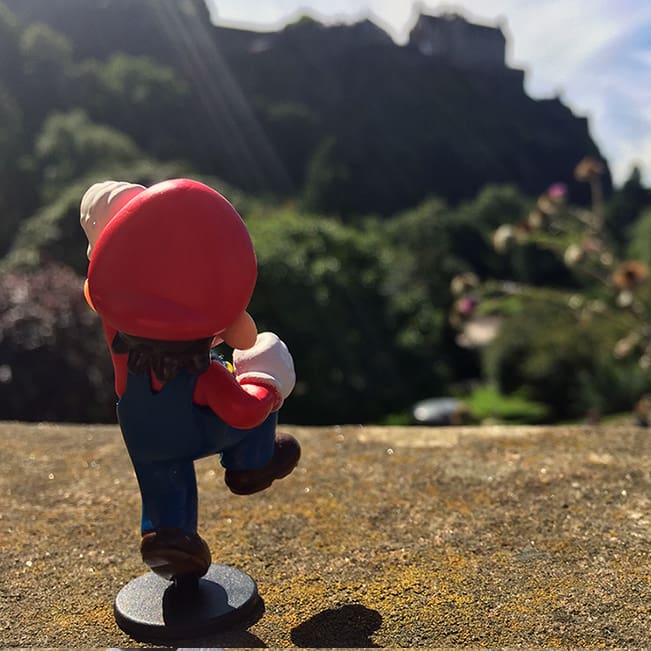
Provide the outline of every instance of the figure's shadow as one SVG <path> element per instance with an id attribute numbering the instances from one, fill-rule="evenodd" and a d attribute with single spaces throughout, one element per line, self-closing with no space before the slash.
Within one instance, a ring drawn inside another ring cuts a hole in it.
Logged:
<path id="1" fill-rule="evenodd" d="M 260 598 L 254 610 L 243 620 L 236 625 L 223 631 L 204 636 L 199 636 L 195 638 L 174 641 L 178 645 L 175 649 L 195 649 L 199 648 L 208 649 L 243 648 L 266 648 L 267 644 L 255 635 L 245 629 L 247 629 L 255 624 L 264 616 L 265 608 L 264 601 Z"/>
<path id="2" fill-rule="evenodd" d="M 376 611 L 359 604 L 349 604 L 336 609 L 328 609 L 314 616 L 292 630 L 291 635 L 292 642 L 298 647 L 319 648 L 369 648 L 379 646 L 372 642 L 371 637 L 380 626 L 382 622 L 382 616 Z"/>
<path id="3" fill-rule="evenodd" d="M 267 648 L 267 644 L 247 629 L 255 624 L 265 615 L 265 602 L 260 598 L 257 602 L 255 608 L 244 618 L 232 626 L 217 632 L 201 636 L 182 638 L 166 641 L 145 636 L 136 638 L 141 642 L 147 642 L 156 645 L 152 648 L 162 649 L 195 649 L 199 648 L 208 649 L 243 648 Z"/>

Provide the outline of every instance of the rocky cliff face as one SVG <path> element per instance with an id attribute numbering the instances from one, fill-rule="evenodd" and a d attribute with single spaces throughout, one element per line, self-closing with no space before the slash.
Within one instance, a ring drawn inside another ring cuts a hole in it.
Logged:
<path id="1" fill-rule="evenodd" d="M 500 70 L 505 68 L 505 54 L 506 40 L 501 29 L 470 23 L 454 13 L 441 16 L 433 16 L 421 15 L 410 34 L 409 45 L 418 49 L 421 54 L 439 58 L 459 68 Z"/>
<path id="2" fill-rule="evenodd" d="M 586 154 L 599 155 L 585 119 L 576 116 L 558 100 L 534 101 L 523 90 L 524 72 L 507 68 L 504 62 L 505 38 L 500 29 L 470 24 L 458 16 L 420 16 L 406 46 L 398 46 L 379 27 L 368 21 L 349 26 L 325 26 L 307 17 L 276 32 L 262 33 L 213 26 L 203 0 L 4 0 L 22 20 L 46 22 L 69 37 L 78 58 L 106 58 L 118 51 L 147 56 L 175 67 L 194 89 L 195 102 L 187 110 L 195 111 L 205 147 L 210 149 L 209 171 L 249 191 L 309 195 L 315 208 L 345 214 L 377 212 L 391 214 L 435 193 L 453 201 L 472 196 L 486 183 L 513 183 L 535 195 L 559 179 L 571 183 L 573 166 Z M 179 155 L 201 158 L 201 152 L 184 151 L 181 142 Z M 237 159 L 252 161 L 249 165 L 235 165 Z"/>

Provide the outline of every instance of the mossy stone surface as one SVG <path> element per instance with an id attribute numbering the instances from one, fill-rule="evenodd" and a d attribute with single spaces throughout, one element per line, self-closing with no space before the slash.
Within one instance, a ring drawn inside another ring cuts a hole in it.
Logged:
<path id="1" fill-rule="evenodd" d="M 285 427 L 303 443 L 303 457 L 297 471 L 261 494 L 242 498 L 228 493 L 217 458 L 197 462 L 200 504 L 200 532 L 210 545 L 214 562 L 238 567 L 254 577 L 267 611 L 250 629 L 186 641 L 180 646 L 211 647 L 647 647 L 651 635 L 651 433 L 636 427 L 462 428 L 385 428 L 344 426 L 323 428 Z M 139 557 L 139 493 L 118 426 L 79 426 L 0 423 L 0 647 L 147 647 L 130 639 L 114 624 L 113 601 L 123 585 L 146 571 Z"/>

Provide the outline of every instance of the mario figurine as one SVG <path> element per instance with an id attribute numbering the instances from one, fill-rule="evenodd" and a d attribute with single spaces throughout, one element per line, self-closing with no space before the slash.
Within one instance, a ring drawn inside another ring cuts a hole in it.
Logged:
<path id="1" fill-rule="evenodd" d="M 81 203 L 81 224 L 88 238 L 88 276 L 84 291 L 88 304 L 101 316 L 114 367 L 118 420 L 139 484 L 142 500 L 142 528 L 141 551 L 144 563 L 157 575 L 168 581 L 200 578 L 211 568 L 211 551 L 197 531 L 197 488 L 193 461 L 208 455 L 219 454 L 227 488 L 241 496 L 265 490 L 273 481 L 289 475 L 299 462 L 300 446 L 291 435 L 276 433 L 277 412 L 295 385 L 293 360 L 285 344 L 273 332 L 258 333 L 255 322 L 246 310 L 254 289 L 257 273 L 255 253 L 247 229 L 235 209 L 221 194 L 201 183 L 185 178 L 145 186 L 111 181 L 95 184 L 85 194 Z M 223 341 L 234 349 L 232 366 L 211 356 L 212 348 Z"/>

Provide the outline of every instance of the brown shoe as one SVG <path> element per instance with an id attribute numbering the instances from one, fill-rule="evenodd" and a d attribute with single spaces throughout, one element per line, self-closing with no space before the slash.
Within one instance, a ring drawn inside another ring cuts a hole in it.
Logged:
<path id="1" fill-rule="evenodd" d="M 207 572 L 211 563 L 211 554 L 207 544 L 197 533 L 188 534 L 179 529 L 169 528 L 152 531 L 143 535 L 141 542 L 141 552 L 144 563 L 156 574 L 168 580 L 172 580 L 182 577 L 194 577 L 199 578 Z"/>
<path id="2" fill-rule="evenodd" d="M 225 475 L 225 483 L 232 492 L 239 495 L 249 495 L 263 490 L 269 487 L 274 480 L 280 479 L 290 474 L 298 463 L 301 453 L 300 445 L 294 437 L 288 434 L 277 434 L 275 438 L 274 451 L 272 459 L 266 466 L 258 469 L 238 471 L 226 470 Z"/>

